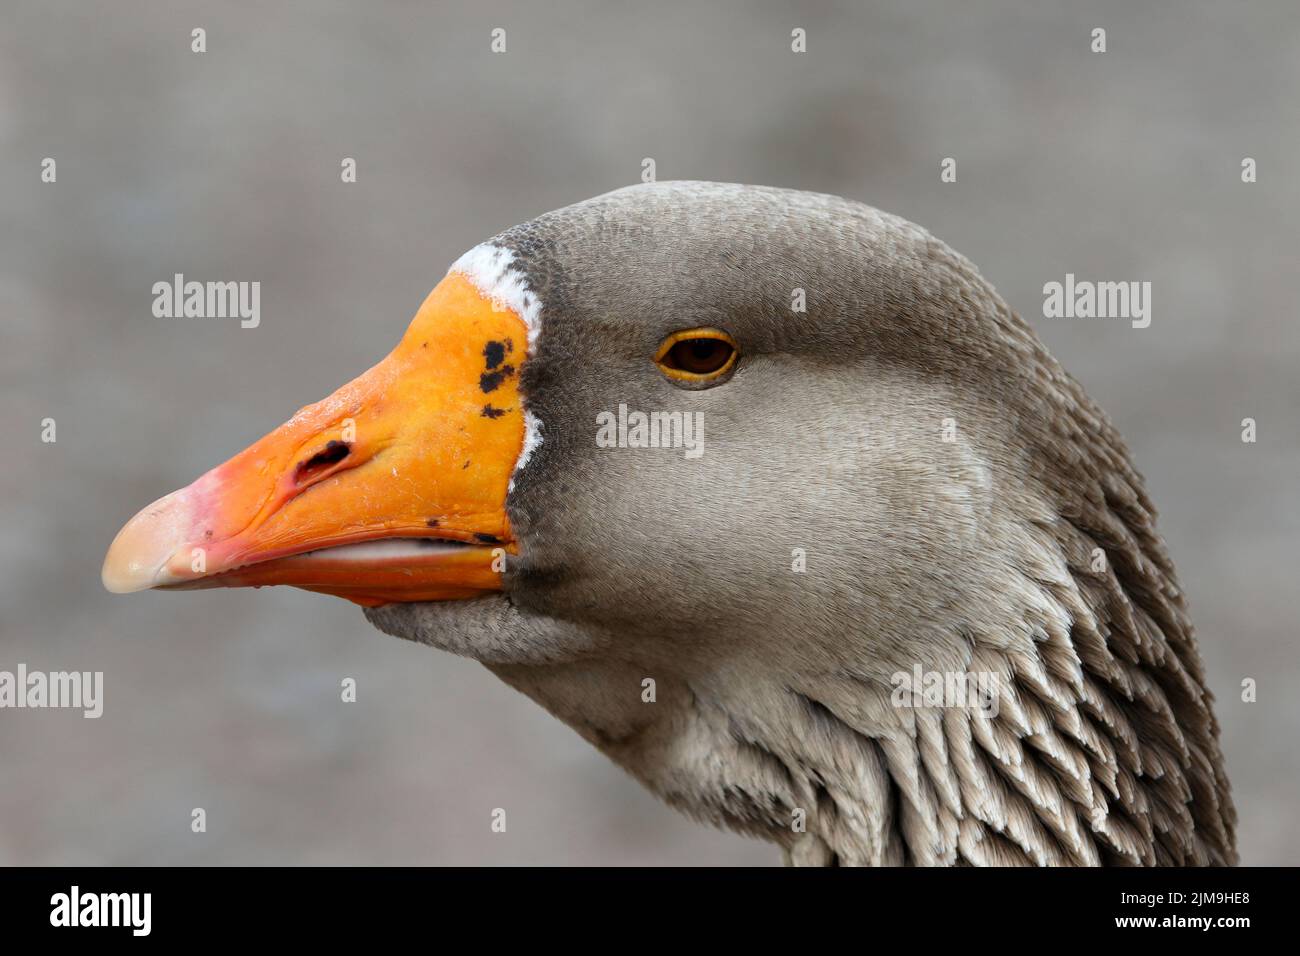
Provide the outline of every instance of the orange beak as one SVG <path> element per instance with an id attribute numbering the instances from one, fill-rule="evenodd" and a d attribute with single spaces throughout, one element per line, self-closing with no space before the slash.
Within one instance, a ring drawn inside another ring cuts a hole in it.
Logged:
<path id="1" fill-rule="evenodd" d="M 515 312 L 484 297 L 466 277 L 453 272 L 429 294 L 397 348 L 376 366 L 186 487 L 146 507 L 118 533 L 106 557 L 101 577 L 109 591 L 284 584 L 341 596 L 363 605 L 465 598 L 500 589 L 505 552 L 515 550 L 504 506 L 509 482 L 523 447 L 525 428 L 516 375 L 527 348 L 526 325 Z"/>

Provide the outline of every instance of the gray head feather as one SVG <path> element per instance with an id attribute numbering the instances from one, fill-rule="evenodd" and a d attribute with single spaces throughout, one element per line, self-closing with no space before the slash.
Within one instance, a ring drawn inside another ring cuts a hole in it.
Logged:
<path id="1" fill-rule="evenodd" d="M 1155 529 L 1155 513 L 1114 427 L 967 261 L 917 226 L 853 201 L 784 190 L 701 182 L 634 186 L 541 217 L 497 238 L 516 254 L 543 306 L 540 346 L 521 371 L 525 396 L 546 437 L 517 480 L 508 507 L 521 547 L 502 596 L 463 604 L 389 606 L 366 613 L 380 629 L 480 659 L 684 812 L 780 843 L 791 862 L 854 864 L 1222 864 L 1235 862 L 1234 817 L 1209 694 L 1174 568 Z M 712 389 L 684 390 L 660 375 L 651 360 L 665 334 L 697 326 L 720 326 L 738 341 L 742 357 L 732 379 Z M 679 449 L 597 448 L 595 417 L 623 403 L 633 409 L 704 413 L 706 454 L 688 460 Z M 999 680 L 996 717 L 964 707 L 899 707 L 896 674 L 992 674 Z M 793 289 L 805 290 L 806 312 L 791 311 Z M 806 554 L 806 573 L 791 570 L 796 548 Z M 655 703 L 642 700 L 644 679 L 655 680 Z"/>

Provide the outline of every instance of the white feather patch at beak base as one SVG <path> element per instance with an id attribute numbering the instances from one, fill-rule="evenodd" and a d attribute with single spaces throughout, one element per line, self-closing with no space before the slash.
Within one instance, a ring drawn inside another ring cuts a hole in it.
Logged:
<path id="1" fill-rule="evenodd" d="M 522 319 L 527 330 L 528 355 L 535 356 L 540 338 L 542 302 L 532 289 L 527 275 L 519 266 L 512 250 L 490 241 L 479 244 L 466 252 L 449 268 L 448 272 L 461 274 L 471 281 L 481 294 L 496 306 L 511 310 Z M 509 490 L 513 490 L 516 478 L 528 463 L 533 453 L 542 443 L 542 422 L 528 409 L 526 396 L 520 396 L 524 406 L 525 433 L 523 448 L 510 481 Z"/>

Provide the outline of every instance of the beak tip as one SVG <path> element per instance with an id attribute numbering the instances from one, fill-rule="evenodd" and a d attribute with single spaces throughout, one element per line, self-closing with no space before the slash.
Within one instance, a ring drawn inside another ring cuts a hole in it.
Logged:
<path id="1" fill-rule="evenodd" d="M 101 581 L 108 592 L 116 594 L 125 594 L 147 589 L 153 586 L 152 575 L 141 574 L 142 568 L 135 564 L 126 564 L 113 560 L 111 553 L 106 559 L 101 572 Z"/>
<path id="2" fill-rule="evenodd" d="M 101 581 L 108 592 L 120 594 L 132 593 L 172 582 L 176 578 L 168 569 L 169 561 L 185 543 L 180 529 L 189 527 L 189 505 L 183 491 L 163 498 L 141 511 L 120 530 L 110 546 L 101 569 Z"/>
<path id="3" fill-rule="evenodd" d="M 171 552 L 148 546 L 152 542 L 140 541 L 138 535 L 129 533 L 135 530 L 130 522 L 116 537 L 105 558 L 101 571 L 101 580 L 106 590 L 116 594 L 125 594 L 145 590 L 166 582 L 165 566 Z"/>

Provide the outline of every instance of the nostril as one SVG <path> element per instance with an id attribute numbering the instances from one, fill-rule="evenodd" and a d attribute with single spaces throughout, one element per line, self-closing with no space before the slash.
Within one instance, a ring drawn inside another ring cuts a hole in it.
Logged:
<path id="1" fill-rule="evenodd" d="M 295 483 L 301 485 L 311 481 L 349 456 L 350 447 L 348 443 L 336 440 L 330 440 L 325 448 L 308 459 L 298 464 L 295 474 Z"/>

